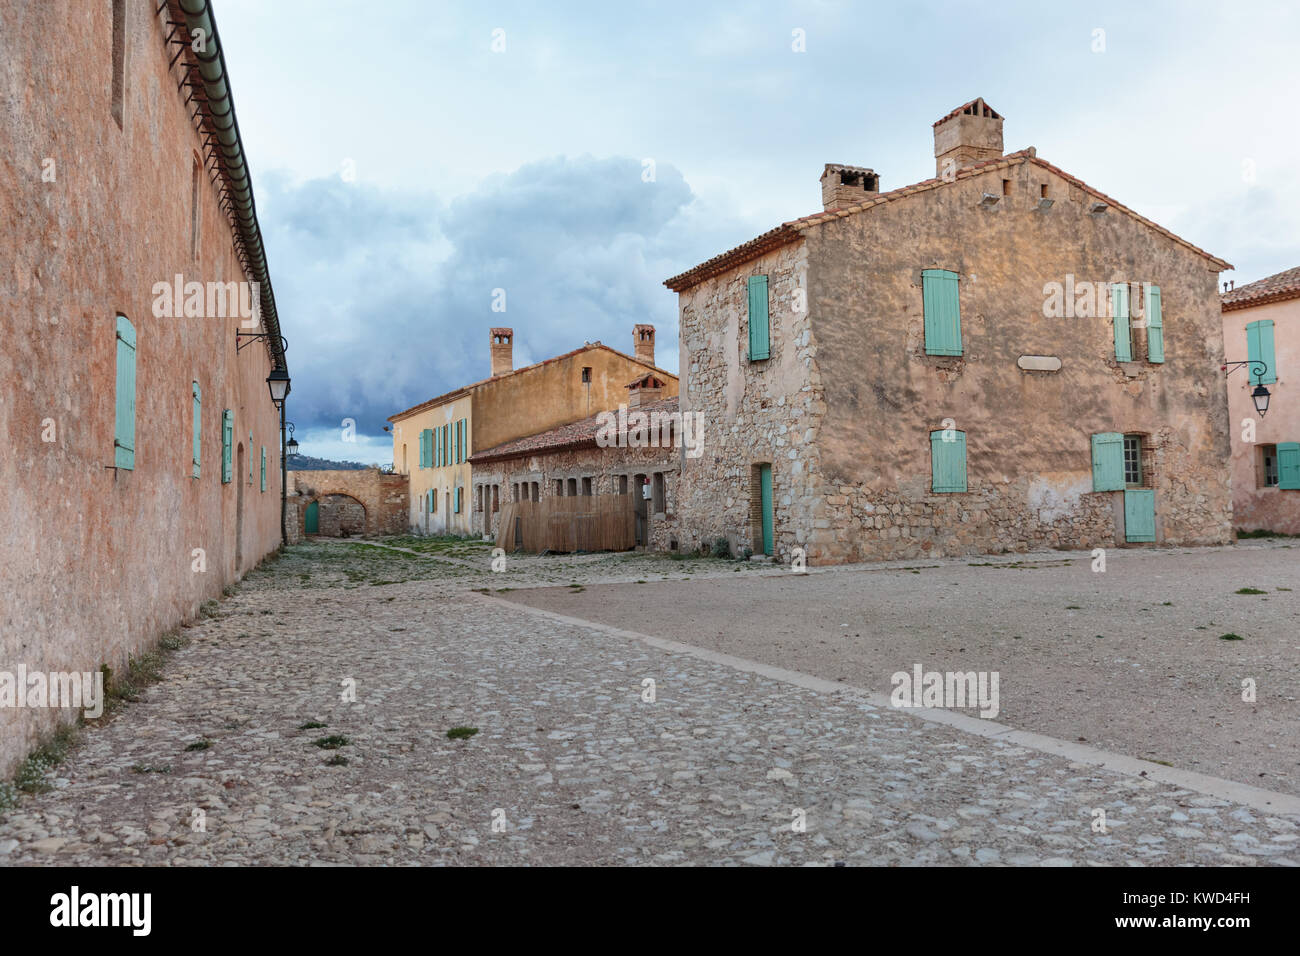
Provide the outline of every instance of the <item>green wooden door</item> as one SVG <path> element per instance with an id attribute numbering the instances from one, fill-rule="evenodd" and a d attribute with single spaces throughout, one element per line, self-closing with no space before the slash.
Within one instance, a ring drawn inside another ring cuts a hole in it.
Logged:
<path id="1" fill-rule="evenodd" d="M 1154 502 L 1154 489 L 1127 489 L 1124 493 L 1125 527 L 1125 539 L 1130 542 L 1155 542 Z"/>
<path id="2" fill-rule="evenodd" d="M 318 533 L 318 501 L 312 501 L 307 505 L 305 516 L 305 533 L 310 534 L 314 534 Z"/>
<path id="3" fill-rule="evenodd" d="M 773 491 L 771 465 L 760 465 L 761 494 L 762 536 L 763 553 L 767 555 L 773 555 Z"/>

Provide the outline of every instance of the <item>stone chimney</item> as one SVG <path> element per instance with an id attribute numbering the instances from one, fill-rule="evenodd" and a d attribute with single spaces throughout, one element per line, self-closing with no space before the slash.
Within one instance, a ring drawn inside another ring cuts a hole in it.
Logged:
<path id="1" fill-rule="evenodd" d="M 626 386 L 629 390 L 627 404 L 629 408 L 639 407 L 661 400 L 664 382 L 652 373 L 647 373 Z"/>
<path id="2" fill-rule="evenodd" d="M 512 348 L 513 328 L 495 327 L 490 330 L 490 348 L 491 376 L 495 377 L 510 373 L 513 369 Z"/>
<path id="3" fill-rule="evenodd" d="M 836 164 L 826 164 L 821 179 L 823 205 L 826 212 L 863 202 L 879 192 L 879 177 L 872 169 Z"/>
<path id="4" fill-rule="evenodd" d="M 1003 117 L 984 102 L 982 98 L 977 98 L 953 111 L 933 124 L 937 177 L 943 178 L 961 168 L 983 160 L 999 158 L 1003 155 Z"/>
<path id="5" fill-rule="evenodd" d="M 655 364 L 655 329 L 653 325 L 647 324 L 635 324 L 634 329 L 634 357 L 638 360 L 652 366 Z"/>

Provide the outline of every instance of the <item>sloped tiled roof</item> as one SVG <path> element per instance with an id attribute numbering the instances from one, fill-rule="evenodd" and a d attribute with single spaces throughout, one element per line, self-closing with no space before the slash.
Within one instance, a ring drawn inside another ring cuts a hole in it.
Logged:
<path id="1" fill-rule="evenodd" d="M 603 413 L 532 435 L 506 442 L 471 456 L 469 460 L 471 464 L 482 464 L 486 462 L 519 457 L 542 452 L 552 452 L 587 445 L 594 445 L 601 426 L 600 416 L 608 413 Z M 629 410 L 648 413 L 672 414 L 678 410 L 678 398 L 674 397 L 645 404 Z"/>
<path id="2" fill-rule="evenodd" d="M 653 371 L 671 381 L 677 381 L 678 377 L 632 356 L 599 342 L 594 342 L 531 365 L 522 367 L 501 375 L 486 378 L 455 389 L 388 417 L 386 421 L 395 422 L 411 415 L 442 404 L 489 383 L 502 380 L 552 364 L 593 349 L 603 349 Z"/>
<path id="3" fill-rule="evenodd" d="M 665 281 L 664 285 L 674 291 L 679 292 L 783 245 L 800 239 L 806 231 L 823 223 L 853 215 L 877 206 L 893 202 L 992 171 L 1025 163 L 1030 163 L 1053 173 L 1119 212 L 1127 215 L 1180 245 L 1207 259 L 1221 271 L 1233 268 L 1230 264 L 1181 238 L 1084 182 L 1036 156 L 1036 149 L 1030 147 L 1001 157 L 980 161 L 958 169 L 953 180 L 931 178 L 905 187 L 874 195 L 860 203 L 808 215 L 785 223 L 753 239 Z"/>
<path id="4" fill-rule="evenodd" d="M 1300 298 L 1300 267 L 1295 267 L 1221 294 L 1222 310 L 1228 311 L 1296 298 Z"/>

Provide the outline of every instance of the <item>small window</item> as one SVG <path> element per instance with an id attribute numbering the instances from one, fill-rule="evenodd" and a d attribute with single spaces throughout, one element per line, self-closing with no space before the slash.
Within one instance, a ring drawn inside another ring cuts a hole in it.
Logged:
<path id="1" fill-rule="evenodd" d="M 126 316 L 118 314 L 116 318 L 115 342 L 116 346 L 116 382 L 115 405 L 114 456 L 115 468 L 134 470 L 135 454 L 136 390 L 137 340 L 134 327 Z"/>
<path id="2" fill-rule="evenodd" d="M 557 479 L 554 480 L 554 495 L 561 498 L 564 494 L 564 486 L 563 479 Z"/>
<path id="3" fill-rule="evenodd" d="M 585 496 L 592 496 L 593 490 L 592 478 L 588 477 L 584 477 L 582 480 L 582 494 Z"/>
<path id="4" fill-rule="evenodd" d="M 592 370 L 591 367 L 582 367 L 582 375 L 581 379 L 584 384 L 590 384 L 591 380 L 591 374 Z"/>
<path id="5" fill-rule="evenodd" d="M 111 114 L 119 129 L 124 129 L 124 113 L 126 74 L 126 29 L 127 25 L 126 0 L 112 0 L 112 42 Z"/>
<path id="6" fill-rule="evenodd" d="M 1276 487 L 1279 483 L 1278 457 L 1276 444 L 1266 444 L 1258 446 L 1259 459 L 1257 475 L 1258 479 L 1257 483 L 1259 487 Z"/>
<path id="7" fill-rule="evenodd" d="M 531 487 L 531 493 L 532 501 L 536 502 L 540 500 L 540 482 L 532 482 Z"/>
<path id="8" fill-rule="evenodd" d="M 1048 187 L 1046 183 L 1040 184 L 1040 198 L 1049 198 Z"/>
<path id="9" fill-rule="evenodd" d="M 1002 196 L 1011 196 L 1011 179 L 1002 179 Z"/>
<path id="10" fill-rule="evenodd" d="M 569 478 L 567 481 L 567 492 L 568 496 L 577 496 L 577 478 Z"/>
<path id="11" fill-rule="evenodd" d="M 618 493 L 624 495 L 628 493 L 628 479 L 627 475 L 620 475 L 618 478 Z"/>
<path id="12" fill-rule="evenodd" d="M 1140 435 L 1125 435 L 1123 449 L 1124 461 L 1124 479 L 1127 487 L 1143 487 L 1142 456 L 1142 440 Z"/>
<path id="13" fill-rule="evenodd" d="M 661 514 L 666 512 L 666 504 L 665 481 L 663 473 L 655 473 L 653 476 L 652 487 L 652 502 L 653 512 L 657 514 Z"/>

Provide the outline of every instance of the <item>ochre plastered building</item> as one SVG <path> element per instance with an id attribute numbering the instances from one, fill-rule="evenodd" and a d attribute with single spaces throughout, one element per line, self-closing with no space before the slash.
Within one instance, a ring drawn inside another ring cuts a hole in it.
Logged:
<path id="1" fill-rule="evenodd" d="M 664 396 L 676 395 L 677 377 L 654 366 L 654 326 L 639 324 L 634 327 L 634 356 L 597 342 L 520 369 L 513 369 L 513 329 L 490 329 L 491 376 L 429 400 L 390 417 L 394 446 L 394 471 L 410 476 L 410 529 L 423 533 L 477 534 L 490 533 L 492 516 L 501 507 L 503 480 L 480 481 L 468 458 L 478 451 L 588 417 L 626 400 L 628 382 L 651 371 L 662 379 Z M 486 511 L 476 511 L 470 497 L 486 495 Z M 475 491 L 477 481 L 485 490 Z"/>
<path id="2" fill-rule="evenodd" d="M 977 99 L 934 123 L 936 178 L 882 194 L 874 169 L 828 164 L 821 179 L 824 210 L 780 226 L 665 282 L 679 296 L 682 411 L 703 411 L 708 443 L 701 457 L 683 461 L 678 511 L 683 547 L 691 548 L 718 535 L 787 560 L 800 548 L 816 563 L 1136 543 L 1219 544 L 1232 540 L 1228 423 L 1217 277 L 1226 264 L 1037 156 L 1033 148 L 1003 155 L 1002 116 Z M 1132 302 L 1112 302 L 1112 283 L 1131 290 Z M 1147 328 L 1148 298 L 1163 325 Z M 1059 313 L 1063 288 L 1072 308 Z"/>
<path id="3" fill-rule="evenodd" d="M 128 662 L 254 566 L 280 543 L 280 422 L 265 382 L 272 367 L 287 368 L 242 147 L 233 118 L 219 36 L 209 18 L 155 0 L 100 0 L 94 3 L 0 3 L 0 84 L 7 92 L 5 121 L 0 124 L 0 336 L 0 433 L 4 440 L 5 532 L 0 543 L 0 671 L 56 672 L 125 671 Z M 6 774 L 56 723 L 76 717 L 71 708 L 0 707 L 0 775 Z M 247 327 L 238 306 L 241 288 L 260 308 L 262 326 Z M 163 302 L 162 293 L 179 275 L 184 302 Z M 237 352 L 236 331 L 269 333 Z M 207 36 L 202 56 L 190 44 L 196 28 Z"/>
<path id="4" fill-rule="evenodd" d="M 1258 361 L 1264 364 L 1234 368 L 1228 374 L 1234 525 L 1242 531 L 1264 530 L 1300 535 L 1300 393 L 1295 390 L 1296 370 L 1300 368 L 1300 266 L 1231 290 L 1222 295 L 1222 317 L 1226 356 L 1229 361 Z M 1271 393 L 1266 414 L 1260 417 L 1251 394 L 1260 383 Z"/>

